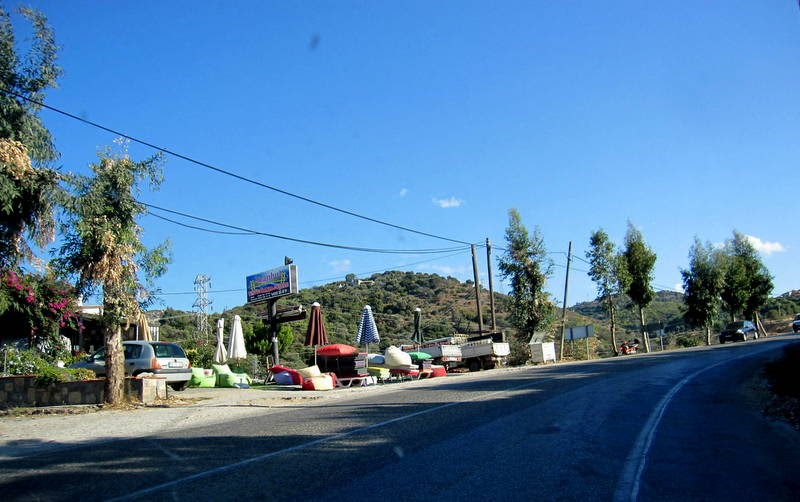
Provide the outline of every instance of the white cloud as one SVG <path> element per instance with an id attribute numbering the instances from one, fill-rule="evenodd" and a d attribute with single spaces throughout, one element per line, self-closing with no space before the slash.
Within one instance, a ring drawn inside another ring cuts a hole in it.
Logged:
<path id="1" fill-rule="evenodd" d="M 333 269 L 333 272 L 338 273 L 346 272 L 350 271 L 351 267 L 351 261 L 348 259 L 344 259 L 342 260 L 335 260 L 328 263 Z"/>
<path id="2" fill-rule="evenodd" d="M 753 236 L 747 235 L 746 237 L 756 250 L 761 253 L 765 255 L 769 255 L 773 253 L 786 251 L 786 249 L 781 243 L 777 242 L 771 242 L 763 241 L 758 238 Z"/>
<path id="3" fill-rule="evenodd" d="M 439 199 L 433 198 L 433 202 L 441 208 L 454 208 L 462 206 L 463 201 L 456 199 L 453 195 L 449 198 L 445 199 Z"/>
<path id="4" fill-rule="evenodd" d="M 684 287 L 683 283 L 676 283 L 674 286 L 674 291 L 680 293 L 684 293 Z"/>
<path id="5" fill-rule="evenodd" d="M 400 198 L 401 197 L 405 197 L 408 193 L 408 189 L 406 188 L 402 188 L 399 193 Z"/>

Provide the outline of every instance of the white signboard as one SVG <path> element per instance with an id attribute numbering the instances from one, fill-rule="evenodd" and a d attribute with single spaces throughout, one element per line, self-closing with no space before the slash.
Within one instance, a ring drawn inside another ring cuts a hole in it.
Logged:
<path id="1" fill-rule="evenodd" d="M 555 342 L 546 342 L 544 343 L 533 343 L 529 344 L 533 363 L 545 363 L 549 361 L 556 362 Z"/>
<path id="2" fill-rule="evenodd" d="M 594 330 L 593 325 L 588 325 L 585 326 L 568 327 L 564 329 L 564 340 L 573 340 L 587 338 L 594 338 Z"/>

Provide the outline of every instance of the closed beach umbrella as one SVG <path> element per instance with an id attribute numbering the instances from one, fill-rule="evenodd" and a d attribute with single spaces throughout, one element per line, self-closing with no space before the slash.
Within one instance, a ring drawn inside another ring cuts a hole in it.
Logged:
<path id="1" fill-rule="evenodd" d="M 227 351 L 224 344 L 224 318 L 220 318 L 217 322 L 217 344 L 215 354 L 213 359 L 215 363 L 219 364 L 223 364 L 227 359 Z"/>
<path id="2" fill-rule="evenodd" d="M 315 366 L 317 361 L 316 348 L 319 345 L 324 345 L 328 344 L 327 334 L 319 302 L 316 302 L 312 304 L 304 345 L 314 347 L 314 358 Z"/>
<path id="3" fill-rule="evenodd" d="M 146 316 L 144 312 L 140 312 L 137 317 L 137 331 L 138 335 L 137 338 L 146 341 L 151 341 L 149 324 L 148 323 Z"/>
<path id="4" fill-rule="evenodd" d="M 239 315 L 235 315 L 229 341 L 228 354 L 229 359 L 243 359 L 247 357 L 247 352 L 245 346 L 243 332 L 241 323 L 241 319 Z"/>
<path id="5" fill-rule="evenodd" d="M 421 345 L 423 342 L 423 337 L 421 329 L 421 308 L 416 308 L 414 312 L 414 329 L 412 339 L 417 345 Z"/>
<path id="6" fill-rule="evenodd" d="M 356 341 L 357 344 L 365 344 L 367 347 L 367 353 L 370 342 L 379 342 L 380 340 L 377 328 L 370 305 L 366 305 L 362 311 L 361 319 L 359 323 Z"/>

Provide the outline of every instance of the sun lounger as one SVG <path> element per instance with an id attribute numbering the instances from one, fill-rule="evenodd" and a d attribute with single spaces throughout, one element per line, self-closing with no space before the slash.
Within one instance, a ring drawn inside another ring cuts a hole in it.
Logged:
<path id="1" fill-rule="evenodd" d="M 400 380 L 405 380 L 418 379 L 420 374 L 420 370 L 414 369 L 390 369 L 390 374 L 393 378 L 397 378 Z"/>
<path id="2" fill-rule="evenodd" d="M 337 387 L 365 386 L 376 383 L 376 378 L 367 374 L 362 376 L 338 377 L 337 382 Z"/>
<path id="3" fill-rule="evenodd" d="M 370 376 L 374 377 L 378 381 L 383 382 L 391 378 L 391 374 L 388 368 L 373 366 L 369 366 L 367 370 Z"/>

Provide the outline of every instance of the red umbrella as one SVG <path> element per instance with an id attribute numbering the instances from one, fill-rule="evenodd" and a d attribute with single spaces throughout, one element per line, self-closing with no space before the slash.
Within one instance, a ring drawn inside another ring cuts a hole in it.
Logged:
<path id="1" fill-rule="evenodd" d="M 314 346 L 315 365 L 316 363 L 316 345 L 327 345 L 328 343 L 327 333 L 324 322 L 319 303 L 316 302 L 312 304 L 304 345 L 307 346 Z"/>

